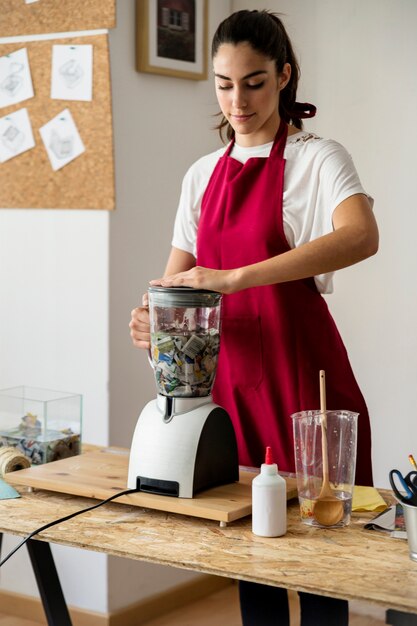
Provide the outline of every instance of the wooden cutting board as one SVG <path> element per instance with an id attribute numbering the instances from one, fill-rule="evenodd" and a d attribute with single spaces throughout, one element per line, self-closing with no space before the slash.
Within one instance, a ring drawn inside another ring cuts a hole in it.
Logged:
<path id="1" fill-rule="evenodd" d="M 122 448 L 103 448 L 65 459 L 5 474 L 5 480 L 12 485 L 25 486 L 103 500 L 114 494 L 127 488 L 129 450 Z M 191 499 L 156 495 L 141 492 L 118 498 L 116 502 L 173 513 L 177 513 L 222 522 L 230 522 L 251 514 L 251 482 L 258 472 L 241 469 L 239 482 L 213 488 L 200 493 Z M 286 477 L 287 487 L 287 499 L 297 498 L 296 479 Z"/>

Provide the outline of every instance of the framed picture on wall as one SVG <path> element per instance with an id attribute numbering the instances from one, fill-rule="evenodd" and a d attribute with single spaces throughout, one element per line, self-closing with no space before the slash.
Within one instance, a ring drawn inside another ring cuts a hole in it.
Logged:
<path id="1" fill-rule="evenodd" d="M 205 80 L 207 76 L 207 36 L 208 0 L 136 0 L 136 67 L 137 71 L 171 76 L 196 80 Z"/>

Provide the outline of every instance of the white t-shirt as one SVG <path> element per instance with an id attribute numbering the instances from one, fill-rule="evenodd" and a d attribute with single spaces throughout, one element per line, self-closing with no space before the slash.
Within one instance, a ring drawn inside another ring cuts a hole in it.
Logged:
<path id="1" fill-rule="evenodd" d="M 284 154 L 286 161 L 284 177 L 283 208 L 284 232 L 291 248 L 297 247 L 332 231 L 332 215 L 334 210 L 340 203 L 353 194 L 365 193 L 352 160 L 345 148 L 335 141 L 321 138 L 311 133 L 301 131 L 288 137 Z M 183 180 L 180 199 L 175 222 L 172 246 L 196 256 L 197 231 L 201 208 L 201 201 L 218 159 L 225 153 L 226 147 L 222 148 L 201 158 L 190 167 Z M 231 154 L 233 158 L 244 163 L 251 157 L 268 157 L 273 144 L 269 143 L 252 147 L 242 147 L 235 144 Z M 333 272 L 314 277 L 317 287 L 321 293 L 331 293 L 333 289 Z"/>

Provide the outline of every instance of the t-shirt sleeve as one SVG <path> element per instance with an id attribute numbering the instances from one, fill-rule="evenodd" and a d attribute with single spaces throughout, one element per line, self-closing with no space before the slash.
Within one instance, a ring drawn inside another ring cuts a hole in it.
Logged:
<path id="1" fill-rule="evenodd" d="M 323 152 L 319 170 L 318 198 L 317 205 L 320 214 L 316 218 L 312 234 L 312 239 L 333 231 L 333 213 L 337 206 L 352 195 L 361 193 L 367 196 L 373 208 L 373 198 L 366 193 L 362 185 L 351 156 L 343 146 L 335 141 L 329 139 Z M 331 293 L 333 289 L 333 273 L 315 276 L 316 285 L 321 293 Z"/>
<path id="2" fill-rule="evenodd" d="M 351 156 L 343 146 L 334 140 L 326 142 L 326 147 L 323 151 L 319 174 L 319 193 L 321 197 L 318 204 L 327 208 L 327 217 L 326 232 L 332 231 L 332 220 L 333 212 L 339 204 L 351 196 L 360 193 L 367 195 L 372 207 L 373 205 L 373 199 L 365 192 L 354 164 Z"/>
<path id="3" fill-rule="evenodd" d="M 210 178 L 218 159 L 224 151 L 224 148 L 218 151 L 205 156 L 201 158 L 192 165 L 186 173 L 182 182 L 180 198 L 175 219 L 172 246 L 192 254 L 196 257 L 197 239 L 197 230 L 200 217 L 202 200 Z"/>
<path id="4" fill-rule="evenodd" d="M 196 256 L 197 227 L 201 208 L 201 197 L 195 193 L 195 184 L 193 180 L 193 165 L 185 174 L 182 184 L 180 197 L 175 220 L 172 242 L 172 246 Z"/>
<path id="5" fill-rule="evenodd" d="M 290 248 L 298 247 L 333 231 L 333 213 L 337 206 L 349 197 L 356 194 L 365 194 L 373 207 L 373 200 L 364 190 L 352 159 L 346 149 L 336 141 L 314 137 L 302 143 L 295 143 L 286 166 L 286 181 L 284 178 L 284 229 Z M 329 294 L 332 290 L 332 272 L 324 275 L 314 276 L 320 292 Z"/>

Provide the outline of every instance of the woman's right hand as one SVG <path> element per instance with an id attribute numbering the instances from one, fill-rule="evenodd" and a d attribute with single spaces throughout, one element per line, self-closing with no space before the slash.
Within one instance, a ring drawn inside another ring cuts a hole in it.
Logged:
<path id="1" fill-rule="evenodd" d="M 129 324 L 131 338 L 134 346 L 138 348 L 149 350 L 150 348 L 150 327 L 148 301 L 148 295 L 147 293 L 142 296 L 142 306 L 132 310 L 131 315 L 131 320 Z"/>

